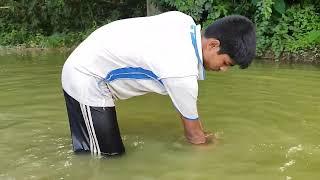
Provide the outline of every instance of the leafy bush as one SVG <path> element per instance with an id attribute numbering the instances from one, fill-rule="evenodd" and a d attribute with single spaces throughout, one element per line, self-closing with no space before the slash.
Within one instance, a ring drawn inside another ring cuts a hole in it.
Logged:
<path id="1" fill-rule="evenodd" d="M 42 46 L 46 47 L 69 46 L 73 43 L 77 43 L 85 37 L 82 37 L 95 28 L 114 20 L 130 17 L 141 16 L 145 15 L 145 2 L 140 0 L 123 0 L 119 1 L 111 0 L 54 0 L 26 0 L 22 1 L 8 0 L 0 0 L 0 46 L 8 46 L 23 45 L 29 47 Z M 45 42 L 39 42 L 43 40 Z"/>
<path id="2" fill-rule="evenodd" d="M 22 45 L 26 47 L 68 47 L 77 45 L 81 41 L 96 28 L 113 20 L 130 17 L 140 16 L 144 16 L 146 12 L 146 0 L 45 0 L 26 0 L 22 1 L 8 0 L 0 0 L 0 47 Z M 284 53 L 292 53 L 311 50 L 319 48 L 320 16 L 320 0 L 297 0 L 293 1 L 289 0 L 221 0 L 150 0 L 164 11 L 171 10 L 178 10 L 190 15 L 195 19 L 195 21 L 205 27 L 212 23 L 215 19 L 232 14 L 240 14 L 249 18 L 255 22 L 257 29 L 257 54 L 261 56 L 270 51 L 278 58 Z"/>
<path id="3" fill-rule="evenodd" d="M 301 5 L 297 5 L 289 8 L 282 16 L 278 21 L 276 26 L 273 28 L 271 40 L 271 48 L 278 58 L 283 51 L 294 52 L 298 50 L 309 49 L 320 43 L 319 38 L 320 34 L 320 16 L 315 12 L 315 8 L 311 5 L 304 7 L 299 6 Z"/>

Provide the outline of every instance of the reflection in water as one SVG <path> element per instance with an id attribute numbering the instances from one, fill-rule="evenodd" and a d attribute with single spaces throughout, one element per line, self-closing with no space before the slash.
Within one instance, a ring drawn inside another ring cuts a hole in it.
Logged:
<path id="1" fill-rule="evenodd" d="M 214 132 L 216 139 L 207 146 L 192 146 L 185 141 L 180 121 L 168 97 L 153 94 L 117 102 L 117 111 L 123 139 L 126 147 L 126 155 L 118 158 L 101 158 L 93 157 L 89 154 L 75 155 L 71 149 L 70 135 L 60 83 L 60 74 L 63 63 L 68 53 L 40 51 L 23 54 L 11 53 L 0 53 L 0 160 L 0 179 L 137 179 L 230 179 L 263 180 L 318 179 L 320 175 L 317 169 L 320 165 L 319 123 L 320 99 L 320 75 L 318 66 L 262 63 L 257 62 L 247 70 L 234 69 L 225 73 L 207 73 L 207 80 L 199 83 L 199 113 L 206 130 Z"/>

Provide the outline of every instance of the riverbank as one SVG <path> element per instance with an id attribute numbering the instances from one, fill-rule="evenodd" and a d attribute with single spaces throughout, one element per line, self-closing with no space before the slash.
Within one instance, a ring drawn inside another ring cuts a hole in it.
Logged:
<path id="1" fill-rule="evenodd" d="M 281 53 L 280 57 L 277 58 L 274 53 L 271 52 L 273 51 L 268 51 L 262 56 L 260 56 L 257 58 L 264 59 L 271 61 L 277 61 L 287 63 L 296 63 L 315 64 L 320 64 L 320 46 L 318 46 L 314 48 L 309 50 L 301 50 L 293 53 L 287 52 Z"/>
<path id="2" fill-rule="evenodd" d="M 279 58 L 276 58 L 274 54 L 270 51 L 268 51 L 262 56 L 258 56 L 257 59 L 259 59 L 263 61 L 275 62 L 284 63 L 288 63 L 309 64 L 320 64 L 320 47 L 317 47 L 312 50 L 302 51 L 300 51 L 296 53 L 288 53 L 286 52 L 281 54 Z M 67 54 L 72 52 L 72 50 L 76 47 L 72 47 L 50 48 L 27 48 L 22 46 L 19 46 L 15 47 L 1 47 L 0 50 L 0 55 L 11 54 L 25 55 L 27 54 L 32 56 L 35 55 L 46 53 L 54 53 L 58 52 Z"/>
<path id="3" fill-rule="evenodd" d="M 28 54 L 33 55 L 38 55 L 39 53 L 43 54 L 50 53 L 58 53 L 56 52 L 63 53 L 67 53 L 71 52 L 74 48 L 39 48 L 32 48 L 18 47 L 2 48 L 4 47 L 0 48 L 0 56 L 3 55 L 11 54 L 24 55 Z"/>

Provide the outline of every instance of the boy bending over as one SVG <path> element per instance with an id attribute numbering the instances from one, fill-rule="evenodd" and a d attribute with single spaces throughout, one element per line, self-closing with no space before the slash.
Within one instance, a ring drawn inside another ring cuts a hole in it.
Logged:
<path id="1" fill-rule="evenodd" d="M 139 96 L 149 92 L 153 92 L 165 95 L 169 95 L 176 109 L 180 113 L 186 139 L 193 144 L 204 144 L 210 136 L 205 133 L 201 124 L 197 110 L 198 80 L 205 80 L 205 70 L 220 71 L 226 71 L 230 66 L 238 65 L 243 69 L 248 67 L 255 56 L 256 42 L 255 29 L 253 23 L 245 17 L 236 15 L 221 18 L 211 24 L 202 34 L 200 30 L 200 25 L 196 25 L 191 16 L 175 11 L 149 17 L 143 17 L 119 20 L 101 27 L 95 31 L 76 48 L 65 62 L 62 72 L 62 82 L 69 120 L 74 152 L 91 152 L 98 155 L 119 155 L 125 152 L 118 125 L 114 101 L 118 99 L 127 99 L 134 96 Z"/>

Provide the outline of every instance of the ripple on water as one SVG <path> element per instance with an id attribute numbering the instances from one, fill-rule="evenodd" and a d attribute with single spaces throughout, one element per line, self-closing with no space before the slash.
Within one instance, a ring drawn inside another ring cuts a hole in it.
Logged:
<path id="1" fill-rule="evenodd" d="M 287 157 L 285 158 L 287 158 L 291 155 L 303 150 L 303 148 L 301 144 L 298 144 L 300 145 L 294 146 L 289 148 L 285 156 Z"/>
<path id="2" fill-rule="evenodd" d="M 143 138 L 143 137 L 138 136 L 134 136 L 132 137 L 128 135 L 123 135 L 122 138 L 123 142 L 130 145 L 130 147 L 132 147 L 136 149 L 138 148 L 139 149 L 143 149 L 145 142 Z"/>
<path id="3" fill-rule="evenodd" d="M 292 166 L 297 162 L 294 160 L 289 160 L 289 161 L 284 163 L 284 165 L 279 168 L 281 172 L 283 172 L 288 168 L 291 166 Z"/>

